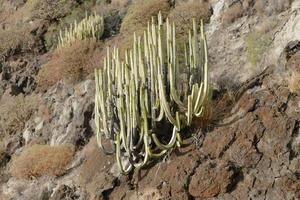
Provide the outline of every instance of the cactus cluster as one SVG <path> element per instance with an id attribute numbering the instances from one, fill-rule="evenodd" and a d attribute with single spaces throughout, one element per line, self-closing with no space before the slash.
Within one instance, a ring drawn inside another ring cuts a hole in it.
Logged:
<path id="1" fill-rule="evenodd" d="M 98 39 L 102 36 L 104 29 L 104 22 L 103 17 L 100 16 L 96 14 L 89 16 L 88 16 L 86 12 L 86 15 L 84 19 L 78 23 L 75 21 L 73 25 L 72 23 L 68 29 L 67 27 L 63 33 L 61 30 L 59 35 L 58 42 L 58 48 L 62 47 L 66 45 L 69 45 L 76 41 L 80 40 L 89 39 L 93 39 L 97 40 Z"/>
<path id="2" fill-rule="evenodd" d="M 107 50 L 103 68 L 95 70 L 96 93 L 95 98 L 95 120 L 98 145 L 107 153 L 115 153 L 118 165 L 122 173 L 127 173 L 133 169 L 142 167 L 154 158 L 160 157 L 175 147 L 182 145 L 181 129 L 191 125 L 193 117 L 202 117 L 210 98 L 210 88 L 208 78 L 208 54 L 203 22 L 201 22 L 200 30 L 193 20 L 193 30 L 189 30 L 189 39 L 185 47 L 185 60 L 181 62 L 177 60 L 176 50 L 175 25 L 170 23 L 167 18 L 164 24 L 160 13 L 156 24 L 153 18 L 142 38 L 135 35 L 132 49 L 125 52 L 124 60 L 121 59 L 117 48 Z M 111 139 L 112 147 L 108 149 L 101 138 Z M 185 74 L 185 77 L 179 77 L 179 74 Z M 184 71 L 180 66 L 184 65 Z"/>

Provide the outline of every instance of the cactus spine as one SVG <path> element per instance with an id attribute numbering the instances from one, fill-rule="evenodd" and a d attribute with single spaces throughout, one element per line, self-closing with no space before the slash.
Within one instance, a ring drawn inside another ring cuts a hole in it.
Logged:
<path id="1" fill-rule="evenodd" d="M 182 80 L 178 78 L 180 70 L 177 58 L 176 51 L 175 25 L 170 23 L 168 19 L 163 25 L 161 13 L 158 16 L 158 24 L 154 24 L 154 19 L 149 23 L 146 31 L 144 31 L 143 37 L 138 37 L 134 34 L 133 48 L 125 53 L 125 59 L 121 61 L 118 49 L 114 48 L 112 52 L 108 49 L 107 55 L 104 59 L 104 65 L 103 69 L 95 69 L 96 90 L 95 101 L 95 119 L 97 131 L 97 138 L 99 146 L 106 152 L 112 153 L 115 149 L 118 165 L 122 173 L 127 173 L 134 168 L 141 168 L 153 158 L 160 157 L 175 147 L 182 145 L 181 135 L 180 131 L 185 127 L 191 125 L 193 117 L 201 117 L 209 100 L 208 63 L 208 55 L 203 23 L 201 21 L 200 33 L 198 33 L 195 21 L 193 21 L 193 29 L 189 33 L 189 37 L 188 44 L 185 49 L 185 65 L 187 73 L 187 80 Z M 110 151 L 102 145 L 102 136 L 114 142 Z M 172 131 L 160 131 L 165 124 L 173 126 Z M 185 94 L 177 88 L 184 85 L 187 90 Z M 124 166 L 124 159 L 128 161 L 127 166 Z"/>

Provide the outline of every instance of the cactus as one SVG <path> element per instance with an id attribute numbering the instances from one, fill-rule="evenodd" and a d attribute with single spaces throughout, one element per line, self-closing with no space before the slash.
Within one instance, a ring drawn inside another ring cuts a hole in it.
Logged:
<path id="1" fill-rule="evenodd" d="M 96 14 L 89 16 L 88 16 L 86 12 L 86 17 L 80 22 L 77 25 L 77 21 L 74 22 L 74 24 L 71 24 L 70 29 L 66 28 L 64 32 L 60 31 L 58 41 L 58 48 L 60 48 L 66 45 L 69 45 L 76 41 L 80 40 L 89 39 L 91 38 L 95 40 L 100 39 L 103 33 L 104 29 L 104 21 L 102 17 Z"/>
<path id="2" fill-rule="evenodd" d="M 133 169 L 142 167 L 148 163 L 154 158 L 158 158 L 182 144 L 181 133 L 182 129 L 192 124 L 193 118 L 202 116 L 210 99 L 210 88 L 208 78 L 208 55 L 203 23 L 202 21 L 199 34 L 194 20 L 193 29 L 189 33 L 189 40 L 186 46 L 185 57 L 185 68 L 187 75 L 187 80 L 178 79 L 179 68 L 176 51 L 175 25 L 170 23 L 168 19 L 163 25 L 161 13 L 158 17 L 158 24 L 154 24 L 154 18 L 141 38 L 135 35 L 132 49 L 125 52 L 124 60 L 120 59 L 119 51 L 116 47 L 111 52 L 108 48 L 103 68 L 95 70 L 96 93 L 95 98 L 95 119 L 97 140 L 100 147 L 107 153 L 115 153 L 118 165 L 122 173 L 127 173 Z M 111 150 L 102 144 L 103 137 L 112 141 Z M 185 92 L 178 88 L 187 88 Z M 128 161 L 124 167 L 124 160 Z"/>

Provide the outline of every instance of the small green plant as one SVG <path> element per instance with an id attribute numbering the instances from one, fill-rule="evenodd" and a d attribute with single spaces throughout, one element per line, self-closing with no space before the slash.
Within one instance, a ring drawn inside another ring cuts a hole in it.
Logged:
<path id="1" fill-rule="evenodd" d="M 96 14 L 89 16 L 88 17 L 86 13 L 86 16 L 82 21 L 78 23 L 75 20 L 74 24 L 71 24 L 70 29 L 66 28 L 63 34 L 61 30 L 60 33 L 58 44 L 58 48 L 74 43 L 75 41 L 88 39 L 92 39 L 97 40 L 102 36 L 104 29 L 104 21 L 102 17 Z"/>
<path id="2" fill-rule="evenodd" d="M 177 146 L 179 147 L 182 143 L 181 131 L 192 124 L 193 117 L 202 117 L 210 101 L 210 88 L 208 78 L 208 56 L 206 40 L 202 20 L 199 34 L 195 19 L 193 23 L 193 30 L 189 30 L 189 38 L 185 48 L 185 72 L 186 78 L 179 78 L 180 69 L 176 51 L 175 24 L 170 24 L 168 18 L 163 26 L 162 15 L 158 14 L 158 24 L 148 22 L 148 28 L 144 33 L 143 37 L 138 37 L 134 34 L 133 48 L 125 52 L 125 60 L 121 60 L 118 49 L 114 48 L 112 52 L 108 49 L 104 62 L 103 69 L 95 70 L 96 93 L 95 100 L 95 119 L 98 144 L 107 153 L 115 153 L 118 165 L 122 173 L 128 173 L 131 169 L 143 167 L 153 158 L 158 158 L 169 152 Z M 102 145 L 102 137 L 110 139 L 115 149 L 109 150 Z M 125 167 L 124 160 L 129 161 Z"/>
<path id="3" fill-rule="evenodd" d="M 267 35 L 257 31 L 249 33 L 249 34 L 246 39 L 247 53 L 247 57 L 249 61 L 252 65 L 256 66 L 257 64 L 260 60 L 262 55 L 267 48 L 271 43 L 272 42 L 271 39 L 268 35 Z"/>

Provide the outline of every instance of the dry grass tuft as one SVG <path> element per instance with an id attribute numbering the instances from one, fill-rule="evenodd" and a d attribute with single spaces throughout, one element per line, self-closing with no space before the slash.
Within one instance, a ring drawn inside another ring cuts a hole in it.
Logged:
<path id="1" fill-rule="evenodd" d="M 236 3 L 231 6 L 223 13 L 222 18 L 222 23 L 225 25 L 227 25 L 234 22 L 237 19 L 243 16 L 243 7 L 241 3 L 238 2 Z"/>
<path id="2" fill-rule="evenodd" d="M 65 171 L 68 165 L 72 159 L 75 152 L 75 149 L 73 145 L 62 145 L 58 146 L 40 145 L 32 145 L 34 146 L 27 147 L 19 156 L 13 157 L 11 165 L 10 172 L 14 177 L 20 178 L 24 178 L 39 177 L 44 175 L 51 176 L 58 176 L 62 175 Z"/>
<path id="3" fill-rule="evenodd" d="M 73 9 L 70 9 L 76 5 L 76 1 L 62 0 L 53 0 L 49 1 L 41 0 L 28 0 L 25 5 L 27 10 L 31 13 L 31 17 L 35 19 L 42 19 L 51 20 L 61 18 L 65 16 Z"/>
<path id="4" fill-rule="evenodd" d="M 204 22 L 209 22 L 210 18 L 212 14 L 211 5 L 206 1 L 191 0 L 189 1 L 188 1 L 176 4 L 176 7 L 170 12 L 169 16 L 170 22 L 175 23 L 176 27 L 176 37 L 178 56 L 179 54 L 178 59 L 180 63 L 184 60 L 184 46 L 188 40 L 188 33 L 192 28 L 192 19 L 194 18 L 197 24 L 200 25 L 201 20 L 204 20 Z"/>
<path id="5" fill-rule="evenodd" d="M 256 0 L 254 6 L 255 9 L 259 15 L 263 15 L 265 11 L 266 3 L 267 3 L 266 0 Z"/>
<path id="6" fill-rule="evenodd" d="M 257 30 L 255 30 L 247 35 L 246 42 L 247 51 L 246 49 L 247 57 L 248 61 L 254 66 L 256 66 L 259 62 L 260 61 L 263 54 L 267 48 L 268 48 L 272 41 L 270 37 L 270 35 L 264 33 Z"/>
<path id="7" fill-rule="evenodd" d="M 0 138 L 0 167 L 5 163 L 6 151 L 4 143 Z"/>
<path id="8" fill-rule="evenodd" d="M 175 22 L 177 34 L 187 34 L 189 29 L 192 29 L 192 19 L 194 18 L 196 21 L 196 23 L 200 24 L 201 18 L 205 22 L 209 22 L 212 12 L 211 7 L 209 2 L 205 1 L 199 1 L 191 0 L 193 1 L 184 2 L 179 4 L 170 12 L 169 17 L 169 18 L 171 22 Z"/>
<path id="9" fill-rule="evenodd" d="M 120 32 L 124 34 L 128 37 L 132 37 L 134 31 L 135 32 L 140 33 L 138 32 L 143 31 L 147 26 L 148 21 L 150 21 L 152 17 L 156 17 L 160 10 L 164 17 L 168 15 L 170 8 L 170 4 L 168 0 L 135 0 L 129 7 L 127 13 L 122 22 Z"/>
<path id="10" fill-rule="evenodd" d="M 290 59 L 288 61 L 287 65 L 289 69 L 290 70 L 292 71 L 291 80 L 290 78 L 289 88 L 291 92 L 292 93 L 296 93 L 300 92 L 300 52 L 299 50 L 296 54 L 292 55 Z"/>
<path id="11" fill-rule="evenodd" d="M 129 1 L 130 0 L 111 0 L 111 4 L 114 6 L 118 6 L 123 7 L 127 5 L 128 5 Z"/>
<path id="12" fill-rule="evenodd" d="M 12 135 L 19 131 L 21 131 L 24 127 L 26 122 L 31 116 L 37 108 L 38 104 L 39 104 L 37 96 L 33 95 L 24 97 L 24 96 L 20 94 L 21 95 L 15 96 L 11 96 L 5 95 L 1 97 L 0 104 L 0 138 L 4 138 L 4 137 Z"/>
<path id="13" fill-rule="evenodd" d="M 300 73 L 294 72 L 292 72 L 291 79 L 290 78 L 289 88 L 291 93 L 298 93 L 300 90 Z"/>
<path id="14" fill-rule="evenodd" d="M 24 52 L 31 51 L 32 46 L 34 46 L 35 42 L 36 42 L 33 36 L 29 33 L 28 29 L 24 27 L 25 28 L 0 30 L 0 59 L 8 56 L 13 54 L 17 52 Z"/>
<path id="15" fill-rule="evenodd" d="M 100 63 L 99 52 L 97 48 L 100 46 L 100 43 L 92 40 L 87 40 L 85 41 L 78 41 L 69 46 L 55 50 L 49 62 L 45 64 L 39 72 L 37 76 L 38 89 L 42 90 L 46 90 L 60 80 L 62 80 L 68 83 L 76 83 L 79 81 L 83 80 L 86 76 L 92 72 L 94 68 L 99 67 Z"/>
<path id="16" fill-rule="evenodd" d="M 258 14 L 261 15 L 271 15 L 273 14 L 282 12 L 286 10 L 291 7 L 292 0 L 256 0 L 254 7 Z"/>
<path id="17" fill-rule="evenodd" d="M 257 31 L 263 34 L 266 34 L 274 30 L 274 29 L 277 25 L 278 21 L 274 18 L 270 18 L 272 17 L 268 18 L 264 20 L 256 26 Z"/>

